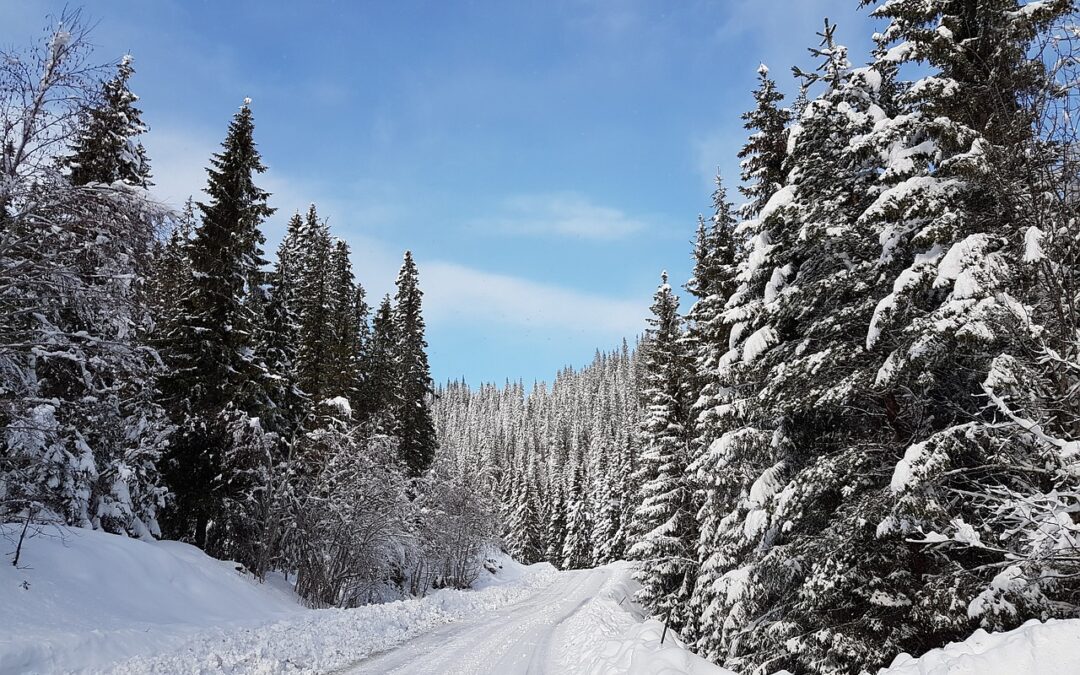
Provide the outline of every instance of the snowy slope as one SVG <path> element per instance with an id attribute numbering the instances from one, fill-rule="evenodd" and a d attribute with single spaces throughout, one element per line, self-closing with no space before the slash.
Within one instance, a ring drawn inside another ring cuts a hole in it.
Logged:
<path id="1" fill-rule="evenodd" d="M 208 625 L 224 625 L 293 615 L 305 611 L 288 591 L 270 584 L 261 584 L 236 572 L 232 564 L 210 558 L 194 547 L 176 542 L 147 542 L 90 530 L 44 528 L 24 543 L 19 568 L 11 566 L 11 556 L 4 555 L 0 571 L 0 673 L 61 671 L 110 662 L 137 652 L 150 652 L 181 643 L 184 637 Z M 6 554 L 14 551 L 18 528 L 0 525 L 0 551 Z"/>
<path id="2" fill-rule="evenodd" d="M 173 542 L 147 542 L 92 531 L 44 529 L 26 543 L 19 568 L 0 563 L 0 674 L 76 672 L 144 673 L 279 673 L 292 672 L 515 673 L 520 672 L 655 675 L 734 675 L 688 652 L 671 633 L 660 646 L 661 623 L 647 618 L 631 599 L 636 588 L 629 563 L 615 563 L 593 570 L 557 572 L 547 564 L 524 566 L 500 555 L 471 591 L 440 590 L 425 598 L 345 610 L 310 610 L 300 606 L 281 578 L 261 585 L 236 570 L 233 564 L 212 559 L 193 547 Z M 1080 672 L 1080 619 L 1067 621 L 1031 622 L 1011 632 L 992 634 L 978 631 L 967 640 L 931 651 L 917 659 L 903 654 L 878 675 L 1072 675 Z M 12 527 L 0 527 L 0 550 L 7 554 L 14 550 Z"/>

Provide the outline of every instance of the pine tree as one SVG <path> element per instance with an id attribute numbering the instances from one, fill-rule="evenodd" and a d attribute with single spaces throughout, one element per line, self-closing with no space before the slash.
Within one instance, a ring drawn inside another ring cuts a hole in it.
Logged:
<path id="1" fill-rule="evenodd" d="M 791 112 L 777 106 L 784 98 L 770 77 L 768 68 L 762 63 L 757 70 L 759 85 L 753 94 L 756 104 L 756 108 L 743 114 L 744 127 L 752 132 L 746 144 L 738 153 L 741 163 L 743 185 L 738 189 L 750 201 L 743 207 L 742 216 L 749 219 L 758 214 L 772 195 L 785 181 L 784 161 L 786 157 L 787 135 L 787 126 L 791 119 Z"/>
<path id="2" fill-rule="evenodd" d="M 95 183 L 109 185 L 119 182 L 129 186 L 146 188 L 150 185 L 150 167 L 145 151 L 138 137 L 147 130 L 141 119 L 141 112 L 135 105 L 139 98 L 128 89 L 128 81 L 134 73 L 132 56 L 126 54 L 118 65 L 115 77 L 103 84 L 100 105 L 87 110 L 82 132 L 72 146 L 72 154 L 65 159 L 73 183 L 80 186 Z"/>
<path id="3" fill-rule="evenodd" d="M 361 365 L 362 376 L 359 397 L 360 404 L 359 409 L 360 418 L 369 420 L 373 427 L 386 434 L 391 434 L 396 427 L 396 418 L 400 397 L 400 381 L 396 356 L 397 337 L 392 304 L 390 296 L 384 296 L 373 318 L 371 339 L 365 352 Z"/>
<path id="4" fill-rule="evenodd" d="M 665 272 L 655 296 L 645 344 L 645 393 L 647 409 L 642 426 L 643 448 L 641 501 L 634 514 L 636 539 L 629 552 L 630 557 L 643 562 L 637 577 L 643 585 L 637 596 L 655 614 L 662 617 L 677 629 L 685 622 L 686 603 L 693 588 L 693 551 L 697 536 L 693 507 L 692 490 L 686 471 L 689 460 L 688 395 L 689 363 L 683 348 L 682 320 L 678 313 L 678 300 L 672 291 Z"/>
<path id="5" fill-rule="evenodd" d="M 591 515 L 589 507 L 589 496 L 586 491 L 585 469 L 579 458 L 573 467 L 567 493 L 566 520 L 566 536 L 563 547 L 560 567 L 564 569 L 580 569 L 590 567 L 592 563 Z"/>
<path id="6" fill-rule="evenodd" d="M 330 380 L 333 376 L 332 365 L 329 353 L 333 339 L 331 296 L 332 274 L 331 261 L 332 243 L 327 222 L 319 218 L 316 208 L 312 203 L 300 229 L 297 245 L 298 270 L 296 291 L 292 295 L 298 322 L 298 347 L 297 362 L 301 388 L 317 404 L 335 395 L 330 390 Z"/>
<path id="7" fill-rule="evenodd" d="M 402 459 L 413 477 L 422 475 L 433 461 L 437 445 L 429 404 L 432 385 L 426 350 L 425 328 L 421 310 L 422 293 L 418 285 L 418 272 L 410 251 L 406 251 L 397 282 L 394 310 L 394 332 L 396 340 L 394 351 L 400 392 L 395 413 L 396 429 Z"/>
<path id="8" fill-rule="evenodd" d="M 236 503 L 238 486 L 223 471 L 232 440 L 228 431 L 238 414 L 256 416 L 267 403 L 260 364 L 253 358 L 258 320 L 251 297 L 261 289 L 262 235 L 258 226 L 273 210 L 266 205 L 268 194 L 254 185 L 253 175 L 265 171 L 253 139 L 254 123 L 248 100 L 232 119 L 220 153 L 214 154 L 208 174 L 209 202 L 198 204 L 203 216 L 188 249 L 192 278 L 182 301 L 180 323 L 167 335 L 167 362 L 171 370 L 163 388 L 178 430 L 163 469 L 175 500 L 168 514 L 169 534 L 218 553 L 228 552 L 232 544 L 224 531 L 210 536 L 207 529 L 211 520 L 221 521 L 227 503 Z"/>

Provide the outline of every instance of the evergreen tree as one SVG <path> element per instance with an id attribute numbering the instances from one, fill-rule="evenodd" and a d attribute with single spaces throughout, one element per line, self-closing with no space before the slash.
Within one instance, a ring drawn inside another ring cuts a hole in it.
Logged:
<path id="1" fill-rule="evenodd" d="M 580 459 L 573 468 L 568 489 L 566 511 L 566 536 L 562 550 L 561 569 L 579 569 L 591 566 L 592 548 L 591 540 L 592 530 L 588 495 L 586 491 L 585 470 Z"/>
<path id="2" fill-rule="evenodd" d="M 770 77 L 768 68 L 762 63 L 757 70 L 759 85 L 753 94 L 756 104 L 756 108 L 743 114 L 744 126 L 751 134 L 747 142 L 738 154 L 741 164 L 743 185 L 738 189 L 749 200 L 741 212 L 744 217 L 750 218 L 758 214 L 770 198 L 785 182 L 784 162 L 786 157 L 787 135 L 787 126 L 791 119 L 791 112 L 777 106 L 784 98 Z"/>
<path id="3" fill-rule="evenodd" d="M 258 226 L 273 210 L 265 204 L 269 194 L 255 186 L 254 175 L 265 171 L 253 139 L 254 123 L 247 99 L 230 124 L 221 152 L 214 155 L 208 173 L 209 202 L 198 204 L 203 217 L 188 248 L 192 279 L 181 302 L 180 322 L 167 337 L 166 360 L 171 370 L 164 384 L 166 399 L 178 429 L 163 469 L 175 500 L 167 516 L 170 536 L 191 541 L 218 554 L 228 554 L 235 543 L 225 531 L 207 534 L 210 521 L 222 522 L 227 504 L 236 504 L 244 487 L 233 482 L 234 476 L 224 473 L 226 456 L 233 449 L 229 429 L 235 428 L 237 415 L 257 416 L 268 402 L 262 388 L 265 381 L 260 363 L 253 357 L 259 317 L 250 298 L 260 290 L 263 237 Z"/>
<path id="4" fill-rule="evenodd" d="M 370 420 L 373 427 L 387 434 L 392 433 L 396 426 L 396 418 L 400 397 L 400 383 L 396 353 L 397 337 L 392 304 L 390 296 L 384 296 L 373 318 L 371 339 L 361 364 L 362 382 L 359 397 L 361 418 Z"/>
<path id="5" fill-rule="evenodd" d="M 333 340 L 332 311 L 332 279 L 331 254 L 333 246 L 327 223 L 319 218 L 316 207 L 312 204 L 299 231 L 297 246 L 298 267 L 296 291 L 290 299 L 294 304 L 298 322 L 298 370 L 301 387 L 316 405 L 337 394 L 331 392 L 330 381 L 333 376 L 332 363 L 329 354 Z"/>
<path id="6" fill-rule="evenodd" d="M 425 329 L 421 311 L 422 294 L 418 285 L 418 272 L 411 253 L 407 251 L 398 278 L 394 309 L 395 362 L 399 384 L 399 398 L 395 412 L 396 433 L 402 458 L 411 476 L 416 477 L 424 473 L 433 460 L 437 446 L 437 441 L 429 405 L 432 384 L 426 352 L 427 345 L 424 335 Z"/>
<path id="7" fill-rule="evenodd" d="M 150 185 L 150 167 L 144 148 L 137 138 L 148 130 L 141 120 L 141 111 L 135 106 L 139 98 L 128 89 L 128 81 L 134 72 L 131 55 L 125 55 L 118 65 L 116 76 L 102 85 L 100 104 L 87 110 L 82 132 L 72 146 L 72 154 L 64 160 L 70 170 L 71 181 L 76 185 L 95 183 L 109 185 L 119 182 L 129 186 L 146 188 Z"/>
<path id="8" fill-rule="evenodd" d="M 692 561 L 697 535 L 693 509 L 692 489 L 685 471 L 689 461 L 688 395 L 689 363 L 683 348 L 682 320 L 678 313 L 678 300 L 672 291 L 665 272 L 655 296 L 645 344 L 645 393 L 647 408 L 642 425 L 643 453 L 643 478 L 640 503 L 634 514 L 636 539 L 629 552 L 630 557 L 643 562 L 637 577 L 643 585 L 637 596 L 654 613 L 678 628 L 685 622 L 688 598 L 693 586 L 694 571 Z"/>
<path id="9" fill-rule="evenodd" d="M 361 335 L 361 326 L 358 315 L 357 298 L 358 290 L 350 264 L 348 244 L 337 239 L 331 252 L 329 276 L 329 331 L 325 338 L 330 343 L 325 357 L 328 363 L 327 394 L 337 397 L 354 398 L 359 384 L 359 360 L 363 346 L 360 341 Z"/>

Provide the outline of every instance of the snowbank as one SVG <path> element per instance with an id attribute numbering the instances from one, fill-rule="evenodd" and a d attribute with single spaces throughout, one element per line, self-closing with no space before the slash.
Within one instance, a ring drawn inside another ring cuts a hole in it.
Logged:
<path id="1" fill-rule="evenodd" d="M 879 671 L 879 675 L 1074 675 L 1080 672 L 1080 618 L 1071 620 L 1029 621 L 1019 628 L 1006 632 L 989 634 L 979 629 L 966 640 L 929 651 L 917 659 L 907 654 L 899 655 L 889 667 Z"/>
<path id="2" fill-rule="evenodd" d="M 204 626 L 287 616 L 304 611 L 289 591 L 276 584 L 261 584 L 236 571 L 234 564 L 210 558 L 194 547 L 176 542 L 149 542 L 82 529 L 38 528 L 24 544 L 18 569 L 6 554 L 0 563 L 0 673 L 69 671 L 90 665 L 107 663 L 139 651 L 151 651 L 179 644 L 184 638 Z M 0 546 L 5 554 L 13 552 L 20 527 L 0 525 Z"/>
<path id="3" fill-rule="evenodd" d="M 233 673 L 326 672 L 341 668 L 372 652 L 388 649 L 438 626 L 489 611 L 528 596 L 555 579 L 556 571 L 549 565 L 522 566 L 502 556 L 495 558 L 494 573 L 482 572 L 478 591 L 440 590 L 424 598 L 346 610 L 312 610 L 301 607 L 281 578 L 262 584 L 237 571 L 234 564 L 211 559 L 196 548 L 175 542 L 148 542 L 92 531 L 43 529 L 25 544 L 19 569 L 11 566 L 7 555 L 0 568 L 0 673 L 108 672 L 113 673 Z M 0 547 L 15 534 L 11 526 L 0 526 Z M 12 543 L 3 553 L 15 550 Z"/>
<path id="4" fill-rule="evenodd" d="M 687 650 L 672 631 L 668 631 L 662 646 L 663 623 L 646 617 L 645 612 L 631 600 L 639 586 L 631 579 L 632 565 L 621 561 L 610 565 L 617 570 L 592 600 L 560 627 L 557 642 L 561 647 L 559 672 L 595 675 L 736 675 L 730 671 L 712 664 Z"/>

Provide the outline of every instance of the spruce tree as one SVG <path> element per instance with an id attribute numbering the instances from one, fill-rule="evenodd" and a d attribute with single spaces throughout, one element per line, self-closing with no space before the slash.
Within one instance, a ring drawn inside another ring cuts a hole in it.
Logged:
<path id="1" fill-rule="evenodd" d="M 399 396 L 395 412 L 396 430 L 401 456 L 411 476 L 417 477 L 424 473 L 433 461 L 437 445 L 429 404 L 432 385 L 426 350 L 427 346 L 421 305 L 422 293 L 419 287 L 418 272 L 411 253 L 407 251 L 398 277 L 393 316 L 395 338 L 394 357 L 399 385 Z"/>
<path id="2" fill-rule="evenodd" d="M 643 562 L 637 577 L 643 585 L 637 596 L 655 614 L 662 617 L 677 629 L 685 623 L 688 598 L 693 587 L 694 570 L 691 562 L 698 534 L 694 520 L 692 487 L 685 472 L 689 459 L 689 361 L 684 350 L 681 318 L 678 313 L 678 300 L 670 286 L 665 272 L 655 296 L 645 344 L 645 395 L 647 406 L 642 426 L 643 451 L 641 501 L 634 514 L 635 540 L 629 552 L 630 557 Z"/>
<path id="3" fill-rule="evenodd" d="M 298 322 L 297 364 L 301 387 L 316 405 L 337 394 L 331 392 L 332 363 L 329 354 L 333 340 L 331 287 L 332 283 L 331 253 L 333 246 L 327 222 L 319 217 L 315 206 L 311 204 L 299 232 L 297 247 L 298 266 L 296 291 L 290 299 L 294 304 Z"/>
<path id="4" fill-rule="evenodd" d="M 741 176 L 743 183 L 739 189 L 748 200 L 741 213 L 748 219 L 758 214 L 772 195 L 778 190 L 785 180 L 784 162 L 786 157 L 787 135 L 787 126 L 791 120 L 791 112 L 778 106 L 783 97 L 770 77 L 768 68 L 762 63 L 757 70 L 759 85 L 753 94 L 756 104 L 756 108 L 743 114 L 744 126 L 751 134 L 747 142 L 738 154 L 741 164 Z"/>
<path id="5" fill-rule="evenodd" d="M 592 563 L 592 516 L 589 506 L 589 496 L 586 490 L 585 469 L 580 459 L 573 465 L 567 492 L 566 517 L 566 536 L 563 546 L 560 567 L 564 569 L 580 569 L 590 567 Z"/>
<path id="6" fill-rule="evenodd" d="M 100 104 L 86 111 L 82 129 L 71 149 L 73 153 L 64 159 L 70 171 L 71 182 L 78 186 L 96 183 L 110 185 L 118 182 L 129 186 L 146 188 L 150 185 L 150 167 L 144 148 L 137 138 L 148 130 L 141 120 L 141 111 L 135 106 L 139 98 L 129 90 L 128 81 L 134 73 L 132 56 L 126 54 L 118 64 L 116 75 L 102 85 Z"/>
<path id="7" fill-rule="evenodd" d="M 203 216 L 188 248 L 192 279 L 180 303 L 181 317 L 167 337 L 166 359 L 171 371 L 164 384 L 165 398 L 178 429 L 163 467 L 174 501 L 168 515 L 168 534 L 220 553 L 230 549 L 227 532 L 208 535 L 208 523 L 224 518 L 226 504 L 239 498 L 234 476 L 223 473 L 233 439 L 229 432 L 238 415 L 256 415 L 268 402 L 262 389 L 264 380 L 260 365 L 253 357 L 258 322 L 251 296 L 260 292 L 263 238 L 258 225 L 274 211 L 265 203 L 269 195 L 254 184 L 254 175 L 265 171 L 253 139 L 254 122 L 247 99 L 232 119 L 221 151 L 213 156 L 208 173 L 208 202 L 198 204 Z"/>
<path id="8" fill-rule="evenodd" d="M 356 302 L 358 298 L 358 287 L 354 279 L 349 257 L 349 246 L 341 239 L 334 242 L 330 257 L 328 306 L 329 310 L 329 330 L 325 338 L 329 344 L 325 357 L 328 363 L 327 395 L 354 399 L 359 383 L 359 360 L 363 347 L 360 341 L 361 329 Z"/>
<path id="9" fill-rule="evenodd" d="M 385 434 L 394 433 L 400 396 L 400 382 L 396 354 L 397 336 L 391 298 L 387 295 L 382 300 L 373 317 L 371 338 L 364 352 L 360 368 L 362 374 L 358 407 L 361 418 L 369 421 L 373 428 Z"/>

